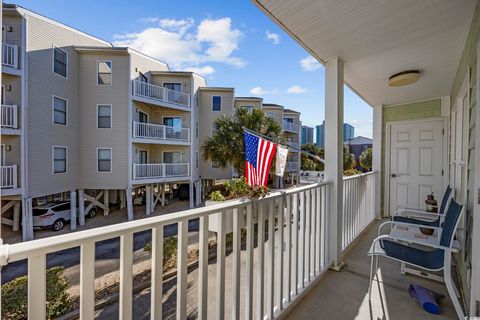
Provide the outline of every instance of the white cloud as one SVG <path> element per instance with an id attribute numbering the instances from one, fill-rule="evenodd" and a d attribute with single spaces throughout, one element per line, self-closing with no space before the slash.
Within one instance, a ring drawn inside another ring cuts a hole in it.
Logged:
<path id="1" fill-rule="evenodd" d="M 300 60 L 299 63 L 304 71 L 314 71 L 320 68 L 321 66 L 321 65 L 316 59 L 311 56 L 309 56 L 305 58 Z"/>
<path id="2" fill-rule="evenodd" d="M 224 63 L 239 68 L 245 66 L 245 62 L 241 57 L 233 56 L 243 35 L 239 29 L 234 29 L 230 18 L 226 17 L 218 19 L 203 19 L 197 26 L 192 18 L 178 19 L 145 18 L 140 20 L 153 25 L 139 32 L 114 35 L 114 46 L 128 46 L 167 63 L 174 69 L 200 68 L 204 73 L 210 74 L 214 72 L 214 67 L 202 65 L 213 62 Z"/>
<path id="3" fill-rule="evenodd" d="M 212 67 L 207 65 L 208 66 L 198 67 L 187 67 L 183 70 L 194 72 L 200 75 L 204 76 L 213 74 L 215 71 L 216 70 Z"/>
<path id="4" fill-rule="evenodd" d="M 280 42 L 280 36 L 278 34 L 271 32 L 268 30 L 266 30 L 266 35 L 267 39 L 271 40 L 273 44 L 278 45 Z"/>
<path id="5" fill-rule="evenodd" d="M 294 85 L 287 89 L 286 93 L 298 94 L 302 94 L 307 92 L 308 90 L 298 85 Z"/>
<path id="6" fill-rule="evenodd" d="M 261 87 L 262 86 L 258 86 L 253 88 L 249 90 L 249 92 L 254 95 L 262 95 L 271 94 L 275 94 L 279 92 L 277 89 L 271 90 L 266 90 Z"/>

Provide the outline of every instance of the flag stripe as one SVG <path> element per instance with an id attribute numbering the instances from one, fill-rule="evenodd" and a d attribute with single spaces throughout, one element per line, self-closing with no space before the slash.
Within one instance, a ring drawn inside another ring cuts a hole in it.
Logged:
<path id="1" fill-rule="evenodd" d="M 258 185 L 265 186 L 267 185 L 270 168 L 276 149 L 276 144 L 246 132 L 244 134 L 245 145 L 246 169 L 245 175 L 248 185 Z"/>

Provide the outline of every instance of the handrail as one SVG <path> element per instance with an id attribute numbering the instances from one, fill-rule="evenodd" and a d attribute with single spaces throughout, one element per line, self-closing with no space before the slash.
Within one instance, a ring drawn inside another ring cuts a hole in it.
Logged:
<path id="1" fill-rule="evenodd" d="M 153 100 L 166 102 L 179 105 L 190 108 L 190 94 L 185 93 L 178 91 L 173 90 L 160 86 L 148 83 L 138 80 L 132 80 L 133 95 Z"/>
<path id="2" fill-rule="evenodd" d="M 138 138 L 164 140 L 190 142 L 190 128 L 178 128 L 171 126 L 149 123 L 145 123 L 134 121 L 133 137 Z"/>
<path id="3" fill-rule="evenodd" d="M 18 68 L 18 46 L 13 44 L 3 43 L 2 44 L 2 64 L 6 66 L 14 68 Z"/>
<path id="4" fill-rule="evenodd" d="M 11 128 L 16 129 L 18 128 L 18 109 L 17 105 L 10 105 L 2 104 L 1 107 L 1 127 Z"/>

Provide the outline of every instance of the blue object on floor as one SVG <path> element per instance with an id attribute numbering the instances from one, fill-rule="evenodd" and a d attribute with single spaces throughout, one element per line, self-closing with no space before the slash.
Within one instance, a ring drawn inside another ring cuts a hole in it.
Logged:
<path id="1" fill-rule="evenodd" d="M 410 296 L 415 298 L 420 305 L 428 312 L 432 314 L 440 314 L 440 308 L 438 304 L 437 299 L 442 299 L 446 297 L 441 294 L 437 293 L 419 285 L 411 284 L 408 289 Z"/>

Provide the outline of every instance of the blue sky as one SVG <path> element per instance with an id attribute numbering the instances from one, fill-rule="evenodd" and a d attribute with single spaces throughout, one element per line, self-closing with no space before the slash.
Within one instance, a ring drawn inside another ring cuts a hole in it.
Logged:
<path id="1" fill-rule="evenodd" d="M 317 63 L 295 42 L 249 1 L 95 1 L 40 1 L 27 0 L 14 2 L 22 6 L 118 45 L 128 45 L 170 64 L 171 69 L 186 69 L 200 72 L 206 77 L 209 86 L 219 86 L 234 87 L 238 96 L 262 96 L 265 102 L 277 103 L 302 112 L 301 119 L 304 125 L 313 126 L 322 122 L 324 118 L 324 68 Z M 372 108 L 347 88 L 345 92 L 345 121 L 355 126 L 355 135 L 372 136 Z"/>

